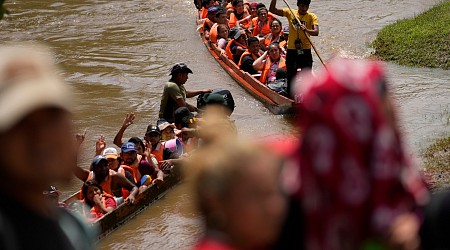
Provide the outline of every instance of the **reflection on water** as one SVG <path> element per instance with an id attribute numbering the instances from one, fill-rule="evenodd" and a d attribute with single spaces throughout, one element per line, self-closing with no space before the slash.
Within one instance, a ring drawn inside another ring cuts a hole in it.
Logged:
<path id="1" fill-rule="evenodd" d="M 125 137 L 142 136 L 147 125 L 156 119 L 163 85 L 168 80 L 167 71 L 171 64 L 180 61 L 185 61 L 194 72 L 187 83 L 187 89 L 226 88 L 232 92 L 237 105 L 233 116 L 241 134 L 259 137 L 276 133 L 291 134 L 293 129 L 292 121 L 269 113 L 263 106 L 235 83 L 210 56 L 195 31 L 194 17 L 195 9 L 191 1 L 165 1 L 143 0 L 126 1 L 76 0 L 24 0 L 20 1 L 8 1 L 6 6 L 13 14 L 0 22 L 0 42 L 31 40 L 45 42 L 55 49 L 57 61 L 64 69 L 66 78 L 73 86 L 79 101 L 76 111 L 76 122 L 80 131 L 87 127 L 88 134 L 80 164 L 87 167 L 94 152 L 95 138 L 101 134 L 105 135 L 108 143 L 112 144 L 113 137 L 120 126 L 126 112 L 134 111 L 138 114 L 135 123 L 125 132 Z M 370 52 L 368 46 L 380 28 L 399 19 L 417 14 L 431 6 L 439 0 L 323 0 L 312 2 L 310 10 L 318 15 L 321 35 L 313 39 L 323 58 L 328 59 L 336 54 L 357 58 L 366 57 Z M 418 69 L 399 66 L 386 63 L 398 105 L 404 130 L 414 149 L 419 150 L 444 133 L 449 133 L 450 85 L 450 71 L 435 69 Z M 196 214 L 187 208 L 190 198 L 183 184 L 173 190 L 163 199 L 115 232 L 102 242 L 101 247 L 118 249 L 129 248 L 173 249 L 190 245 L 201 232 Z M 75 191 L 82 185 L 77 179 L 64 188 L 66 195 Z M 315 57 L 315 67 L 320 68 L 319 60 Z M 283 1 L 278 1 L 278 7 L 284 7 Z M 286 25 L 286 18 L 281 20 Z M 270 1 L 264 0 L 267 6 Z"/>

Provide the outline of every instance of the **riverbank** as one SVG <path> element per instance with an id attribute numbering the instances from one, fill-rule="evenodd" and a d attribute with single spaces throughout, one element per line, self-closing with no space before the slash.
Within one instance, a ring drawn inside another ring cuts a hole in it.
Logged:
<path id="1" fill-rule="evenodd" d="M 418 67 L 426 67 L 450 69 L 450 1 L 446 0 L 427 11 L 413 18 L 398 21 L 381 29 L 372 45 L 375 50 L 375 56 L 386 61 L 391 61 L 402 65 Z"/>
<path id="2" fill-rule="evenodd" d="M 450 135 L 449 137 L 440 139 L 423 151 L 421 155 L 424 161 L 424 169 L 423 169 L 426 180 L 430 187 L 433 191 L 443 189 L 450 189 Z"/>

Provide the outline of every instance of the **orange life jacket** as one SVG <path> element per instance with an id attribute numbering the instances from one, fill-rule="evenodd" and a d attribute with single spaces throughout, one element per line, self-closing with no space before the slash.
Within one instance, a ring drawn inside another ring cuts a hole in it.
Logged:
<path id="1" fill-rule="evenodd" d="M 214 24 L 211 28 L 209 34 L 209 40 L 212 41 L 210 42 L 215 44 L 217 43 L 218 31 L 218 25 L 219 24 L 215 23 Z"/>
<path id="2" fill-rule="evenodd" d="M 207 18 L 206 18 L 203 25 L 203 32 L 207 30 L 210 30 L 214 24 L 214 22 Z"/>
<path id="3" fill-rule="evenodd" d="M 278 42 L 278 41 L 281 37 L 282 32 L 281 34 L 280 32 L 280 35 L 279 35 L 277 40 L 274 40 L 274 35 L 271 33 L 270 33 L 267 35 L 266 36 L 263 42 L 263 43 L 265 47 L 269 46 L 270 44 L 274 42 Z"/>
<path id="4" fill-rule="evenodd" d="M 248 55 L 251 55 L 252 56 L 254 60 L 258 59 L 259 55 L 260 56 L 258 52 L 258 55 L 255 55 L 249 52 L 248 49 L 241 55 L 239 62 L 238 61 L 238 66 L 239 68 L 242 64 L 242 59 Z"/>
<path id="5" fill-rule="evenodd" d="M 239 45 L 237 46 L 241 46 L 241 47 L 246 49 L 248 47 L 245 45 L 241 44 L 235 40 L 233 39 L 234 40 L 230 40 L 227 45 L 225 49 L 227 56 L 229 59 L 234 61 L 233 52 L 232 54 L 231 48 L 233 45 L 234 44 Z"/>
<path id="6" fill-rule="evenodd" d="M 160 142 L 156 148 L 151 151 L 151 155 L 152 153 L 158 162 L 163 161 L 163 155 L 164 149 L 164 145 Z"/>
<path id="7" fill-rule="evenodd" d="M 87 210 L 85 206 L 87 205 L 84 199 L 83 202 L 83 207 L 82 212 L 83 210 L 83 216 L 89 220 L 89 221 L 93 222 L 100 218 L 104 215 L 102 211 L 94 205 L 93 207 L 89 209 L 89 217 L 86 213 Z M 106 193 L 103 193 L 102 196 L 102 202 L 104 207 L 106 207 L 106 198 L 112 198 L 115 202 L 114 196 L 110 195 Z M 116 202 L 116 206 L 117 208 L 117 204 Z"/>
<path id="8" fill-rule="evenodd" d="M 103 191 L 104 192 L 108 194 L 113 195 L 111 185 L 111 179 L 112 181 L 111 175 L 115 175 L 115 171 L 111 170 L 109 170 L 109 176 L 107 176 L 106 180 L 105 180 L 101 183 L 98 184 L 102 187 Z M 93 171 L 90 171 L 88 177 L 86 181 L 89 180 L 95 180 L 95 176 Z M 80 199 L 82 199 L 84 198 L 82 192 L 80 192 Z"/>
<path id="9" fill-rule="evenodd" d="M 208 12 L 207 8 L 203 7 L 202 6 L 201 15 L 201 19 L 205 19 L 207 16 Z"/>
<path id="10" fill-rule="evenodd" d="M 238 19 L 234 13 L 234 12 L 230 14 L 229 23 L 230 28 L 236 27 L 235 26 L 237 21 L 240 20 L 241 20 L 250 15 L 247 10 L 247 9 L 244 8 L 244 12 L 242 18 L 240 19 Z"/>
<path id="11" fill-rule="evenodd" d="M 262 27 L 262 31 L 260 31 L 260 28 L 258 24 L 259 19 L 260 18 L 256 17 L 252 19 L 253 29 L 252 34 L 253 36 L 257 36 L 261 33 L 263 34 L 261 35 L 266 35 L 270 33 L 271 33 L 270 27 L 270 23 L 273 18 L 275 18 L 275 16 L 271 13 L 269 12 L 267 16 L 267 21 Z"/>
<path id="12" fill-rule="evenodd" d="M 260 80 L 261 83 L 266 84 L 267 77 L 270 70 L 270 67 L 272 63 L 269 56 L 268 55 L 265 63 L 263 67 L 261 75 Z M 280 57 L 279 61 L 278 68 L 282 68 L 286 69 L 286 65 L 285 60 L 283 57 Z"/>

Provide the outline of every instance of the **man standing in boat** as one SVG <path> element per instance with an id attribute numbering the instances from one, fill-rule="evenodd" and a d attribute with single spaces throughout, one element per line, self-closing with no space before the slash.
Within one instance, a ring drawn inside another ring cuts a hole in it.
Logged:
<path id="1" fill-rule="evenodd" d="M 186 98 L 191 98 L 203 93 L 210 93 L 212 90 L 207 90 L 187 91 L 184 86 L 184 85 L 188 79 L 188 74 L 193 73 L 191 69 L 187 67 L 186 63 L 177 63 L 171 67 L 169 75 L 171 75 L 171 79 L 165 84 L 164 89 L 161 100 L 159 115 L 159 119 L 164 119 L 170 123 L 174 123 L 174 112 L 177 108 L 182 107 L 186 107 L 192 112 L 196 112 L 198 108 L 186 102 Z"/>
<path id="2" fill-rule="evenodd" d="M 289 22 L 289 33 L 286 57 L 286 62 L 288 81 L 288 91 L 290 91 L 292 79 L 296 74 L 298 69 L 311 69 L 313 62 L 311 50 L 311 45 L 306 35 L 311 36 L 319 36 L 319 31 L 318 20 L 317 16 L 313 13 L 308 12 L 309 6 L 312 0 L 297 0 L 297 4 L 298 10 L 294 10 L 291 12 L 289 8 L 280 9 L 276 8 L 276 0 L 271 0 L 269 11 L 277 15 L 286 17 Z M 300 24 L 297 23 L 295 16 L 300 20 Z"/>

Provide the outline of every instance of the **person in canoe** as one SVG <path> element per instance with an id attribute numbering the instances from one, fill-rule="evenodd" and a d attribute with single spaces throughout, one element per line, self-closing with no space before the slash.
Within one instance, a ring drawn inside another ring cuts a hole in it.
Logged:
<path id="1" fill-rule="evenodd" d="M 262 38 L 268 34 L 270 33 L 270 23 L 273 18 L 275 18 L 275 16 L 268 11 L 266 7 L 259 8 L 257 12 L 259 17 L 252 19 L 252 35 L 257 37 Z"/>
<path id="2" fill-rule="evenodd" d="M 248 47 L 246 51 L 242 54 L 240 60 L 238 64 L 238 67 L 242 70 L 249 73 L 249 74 L 253 75 L 258 73 L 253 67 L 253 62 L 261 56 L 259 52 L 259 39 L 256 37 L 251 37 L 247 40 L 248 46 Z"/>
<path id="3" fill-rule="evenodd" d="M 199 19 L 204 20 L 207 16 L 208 12 L 208 8 L 212 7 L 215 3 L 217 1 L 213 0 L 202 0 L 201 4 L 202 6 Z"/>
<path id="4" fill-rule="evenodd" d="M 290 91 L 290 86 L 293 78 L 297 73 L 298 69 L 311 69 L 313 64 L 311 49 L 311 45 L 306 36 L 319 36 L 319 31 L 318 18 L 314 13 L 308 12 L 311 0 L 297 0 L 297 4 L 298 10 L 293 10 L 293 14 L 288 8 L 280 9 L 276 8 L 276 0 L 271 0 L 269 11 L 277 15 L 287 17 L 289 24 L 289 35 L 286 55 L 286 59 L 288 79 L 288 88 Z M 297 24 L 294 14 L 300 20 L 301 24 Z"/>
<path id="5" fill-rule="evenodd" d="M 193 73 L 191 69 L 184 63 L 176 63 L 171 67 L 169 75 L 171 76 L 170 80 L 165 84 L 163 93 L 161 99 L 159 115 L 159 119 L 164 119 L 169 122 L 174 122 L 174 112 L 177 108 L 182 107 L 186 107 L 193 112 L 197 111 L 196 107 L 186 102 L 186 98 L 194 97 L 202 93 L 210 93 L 212 90 L 205 90 L 189 91 L 185 89 L 184 84 L 187 82 L 189 73 Z"/>
<path id="6" fill-rule="evenodd" d="M 211 28 L 210 32 L 209 33 L 205 33 L 205 38 L 210 40 L 209 41 L 213 44 L 216 44 L 218 40 L 218 26 L 221 25 L 221 24 L 226 26 L 228 31 L 230 29 L 229 27 L 228 20 L 226 14 L 226 12 L 224 8 L 220 8 L 216 13 L 215 23 Z"/>
<path id="7" fill-rule="evenodd" d="M 276 42 L 276 43 L 280 43 L 283 39 L 282 32 L 282 24 L 280 20 L 276 18 L 275 18 L 271 20 L 270 24 L 270 28 L 271 32 L 264 37 L 265 38 L 261 40 L 261 44 L 260 49 L 264 51 L 267 51 L 269 45 Z"/>
<path id="8" fill-rule="evenodd" d="M 122 145 L 121 150 L 121 157 L 123 160 L 123 164 L 121 167 L 129 171 L 133 175 L 134 181 L 138 186 L 141 182 L 141 178 L 144 176 L 139 170 L 139 164 L 144 161 L 146 161 L 142 156 L 137 153 L 136 145 L 131 142 L 127 142 Z M 153 166 L 156 170 L 157 174 L 157 178 L 154 179 L 153 182 L 159 184 L 163 182 L 163 178 L 164 176 L 163 172 L 158 169 L 157 166 Z M 157 156 L 150 155 L 150 159 Z M 150 162 L 153 163 L 153 161 Z"/>
<path id="9" fill-rule="evenodd" d="M 110 195 L 117 197 L 117 201 L 121 201 L 123 196 L 122 189 L 125 189 L 129 191 L 129 196 L 123 201 L 133 204 L 135 200 L 138 193 L 138 188 L 124 176 L 113 171 L 110 171 L 108 161 L 105 157 L 101 155 L 96 155 L 92 161 L 90 168 L 91 170 L 89 171 L 79 167 L 74 168 L 74 172 L 76 177 L 84 182 L 90 180 L 94 180 L 101 186 L 103 191 Z"/>
<path id="10" fill-rule="evenodd" d="M 226 56 L 226 47 L 229 41 L 228 34 L 229 36 L 229 31 L 227 26 L 223 24 L 221 24 L 217 27 L 218 33 L 218 37 L 217 43 L 211 43 L 211 48 L 222 55 L 222 56 Z"/>
<path id="11" fill-rule="evenodd" d="M 257 17 L 257 7 L 258 3 L 256 2 L 251 2 L 249 6 L 249 15 L 239 20 L 237 20 L 235 26 L 240 27 L 246 30 L 248 30 L 249 29 L 251 25 L 252 19 Z"/>
<path id="12" fill-rule="evenodd" d="M 286 69 L 286 63 L 284 57 L 281 56 L 281 49 L 278 43 L 273 43 L 269 45 L 269 46 L 267 51 L 253 63 L 253 68 L 258 71 L 261 71 L 261 77 L 259 78 L 260 82 L 266 85 L 271 82 L 274 82 L 276 79 L 276 74 L 278 69 L 281 68 Z"/>
<path id="13" fill-rule="evenodd" d="M 104 216 L 107 213 L 112 211 L 117 208 L 117 204 L 113 196 L 104 192 L 103 191 L 101 186 L 93 180 L 89 180 L 84 183 L 82 189 L 83 197 L 85 197 L 83 201 L 82 214 L 88 221 L 93 222 Z"/>
<path id="14" fill-rule="evenodd" d="M 245 18 L 250 15 L 247 10 L 244 6 L 244 4 L 243 0 L 235 0 L 232 2 L 233 10 L 231 14 L 230 13 L 229 24 L 230 28 L 232 28 L 236 26 L 237 21 L 241 20 Z"/>
<path id="15" fill-rule="evenodd" d="M 175 135 L 175 126 L 173 123 L 163 122 L 158 125 L 158 128 L 161 132 L 161 141 L 165 142 L 176 138 Z"/>
<path id="16" fill-rule="evenodd" d="M 231 40 L 228 43 L 225 49 L 227 57 L 237 64 L 239 61 L 242 54 L 246 51 L 247 47 L 247 35 L 245 31 L 236 27 L 230 30 L 230 36 Z"/>
<path id="17" fill-rule="evenodd" d="M 215 22 L 215 16 L 217 12 L 220 8 L 220 6 L 215 5 L 213 6 L 208 8 L 208 12 L 207 17 L 203 20 L 203 24 L 201 25 L 199 29 L 203 29 L 201 31 L 201 33 L 205 34 L 208 33 L 208 35 L 210 31 Z"/>

